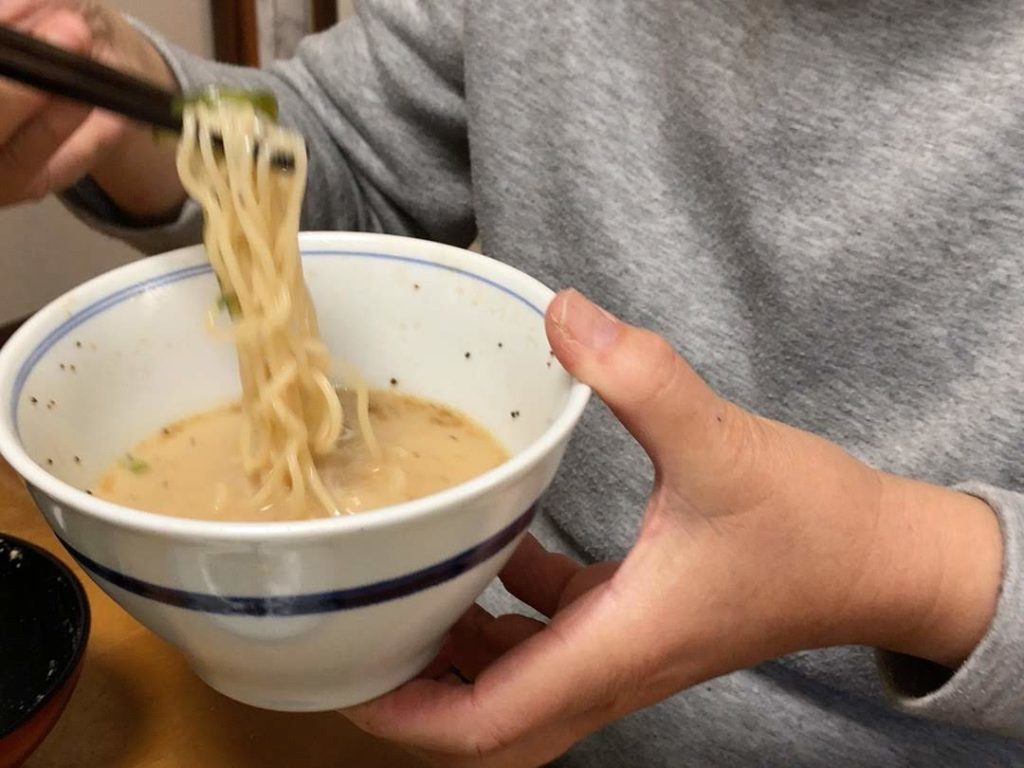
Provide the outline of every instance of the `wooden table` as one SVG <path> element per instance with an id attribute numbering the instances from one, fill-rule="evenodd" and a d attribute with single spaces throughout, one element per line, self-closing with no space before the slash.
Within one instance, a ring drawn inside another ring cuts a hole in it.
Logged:
<path id="1" fill-rule="evenodd" d="M 82 676 L 63 717 L 25 768 L 222 768 L 305 768 L 339 766 L 350 768 L 412 768 L 423 764 L 397 748 L 363 734 L 337 713 L 287 714 L 256 709 L 236 702 L 210 689 L 193 674 L 177 651 L 140 625 L 104 594 L 64 552 L 13 471 L 0 459 L 0 530 L 43 546 L 69 564 L 84 584 L 92 611 L 92 628 Z"/>

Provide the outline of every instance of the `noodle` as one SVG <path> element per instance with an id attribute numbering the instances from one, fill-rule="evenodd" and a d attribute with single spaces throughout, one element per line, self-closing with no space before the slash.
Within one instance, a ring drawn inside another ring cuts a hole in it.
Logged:
<path id="1" fill-rule="evenodd" d="M 208 257 L 221 286 L 222 300 L 231 313 L 242 391 L 242 466 L 258 486 L 251 502 L 260 507 L 284 501 L 293 517 L 308 517 L 314 506 L 329 514 L 340 514 L 338 504 L 320 477 L 315 460 L 333 450 L 342 432 L 344 412 L 330 377 L 331 359 L 319 335 L 316 314 L 303 278 L 297 235 L 308 161 L 302 137 L 282 129 L 244 99 L 194 101 L 183 109 L 183 129 L 177 155 L 177 168 L 185 189 L 202 207 L 205 217 L 204 240 Z M 380 454 L 368 425 L 366 385 L 355 376 L 358 417 L 373 455 Z M 294 157 L 294 170 L 280 171 L 271 165 L 275 154 Z"/>

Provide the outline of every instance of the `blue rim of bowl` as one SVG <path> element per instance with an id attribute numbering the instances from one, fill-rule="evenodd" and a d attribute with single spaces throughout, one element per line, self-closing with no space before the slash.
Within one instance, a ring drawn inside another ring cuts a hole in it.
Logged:
<path id="1" fill-rule="evenodd" d="M 11 421 L 16 436 L 21 439 L 17 413 L 23 390 L 28 378 L 44 355 L 58 342 L 64 338 L 73 330 L 92 318 L 142 293 L 187 279 L 212 273 L 212 267 L 205 263 L 181 268 L 128 285 L 80 309 L 51 331 L 37 344 L 21 364 L 15 377 L 8 406 Z M 452 272 L 490 286 L 506 294 L 524 305 L 540 317 L 544 317 L 544 311 L 518 293 L 503 284 L 462 268 L 413 257 L 374 252 L 333 249 L 302 249 L 302 258 L 315 257 L 339 256 L 406 263 Z"/>
<path id="2" fill-rule="evenodd" d="M 91 609 L 83 586 L 78 578 L 68 566 L 52 553 L 33 543 L 9 534 L 0 534 L 0 539 L 21 549 L 27 549 L 42 557 L 64 576 L 80 611 L 81 619 L 75 627 L 75 649 L 69 661 L 51 678 L 49 687 L 23 716 L 5 729 L 0 728 L 0 740 L 14 733 L 34 716 L 61 690 L 78 667 L 86 650 L 91 629 Z"/>
<path id="3" fill-rule="evenodd" d="M 495 534 L 451 557 L 408 574 L 350 588 L 288 596 L 259 597 L 249 596 L 219 596 L 162 586 L 127 575 L 92 560 L 62 539 L 64 547 L 88 572 L 126 591 L 151 600 L 190 610 L 219 614 L 257 616 L 294 616 L 346 610 L 387 602 L 419 592 L 453 579 L 494 556 L 528 527 L 535 514 L 535 505 Z M 16 373 L 9 406 L 11 424 L 16 437 L 20 440 L 17 410 L 25 384 L 38 362 L 54 345 L 87 320 L 142 293 L 183 280 L 211 273 L 210 264 L 202 263 L 183 267 L 133 283 L 96 300 L 74 313 L 46 335 L 22 362 Z M 514 299 L 543 319 L 544 310 L 508 286 L 467 269 L 425 259 L 382 252 L 342 249 L 302 248 L 302 257 L 340 256 L 399 262 L 451 272 L 490 286 Z M 139 514 L 152 515 L 138 510 L 131 510 Z"/>
<path id="4" fill-rule="evenodd" d="M 365 515 L 268 522 L 228 522 L 171 518 L 103 501 L 57 479 L 27 454 L 6 408 L 0 418 L 0 452 L 28 484 L 100 521 L 130 530 L 192 542 L 203 541 L 259 542 L 271 537 L 295 542 L 364 529 L 389 527 L 477 499 L 495 485 L 516 481 L 559 444 L 563 444 L 583 414 L 592 390 L 580 381 L 572 381 L 563 409 L 542 434 L 500 466 L 466 482 L 427 497 L 393 505 Z M 399 236 L 358 233 L 308 232 L 299 235 L 303 251 L 324 249 L 324 239 L 339 243 L 326 246 L 333 253 L 365 252 L 368 248 L 373 256 L 385 254 L 393 247 L 426 247 L 436 254 L 413 260 L 427 267 L 464 274 L 506 292 L 505 275 L 521 295 L 532 297 L 538 306 L 545 306 L 555 293 L 541 282 L 511 266 L 482 255 L 451 246 Z M 15 375 L 29 353 L 59 320 L 54 315 L 66 315 L 65 302 L 77 300 L 76 292 L 103 297 L 108 283 L 121 284 L 138 280 L 137 274 L 152 273 L 154 263 L 167 270 L 207 263 L 197 245 L 116 268 L 91 280 L 50 303 L 24 324 L 0 350 L 0 375 L 13 390 Z M 483 274 L 475 273 L 478 263 Z"/>

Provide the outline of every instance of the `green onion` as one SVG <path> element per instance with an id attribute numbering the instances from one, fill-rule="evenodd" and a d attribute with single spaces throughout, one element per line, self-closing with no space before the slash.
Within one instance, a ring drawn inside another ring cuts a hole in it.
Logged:
<path id="1" fill-rule="evenodd" d="M 232 293 L 222 293 L 217 300 L 217 305 L 219 309 L 224 310 L 226 309 L 232 318 L 238 318 L 241 314 L 241 310 L 239 301 L 237 295 Z"/>
<path id="2" fill-rule="evenodd" d="M 137 475 L 143 474 L 150 470 L 150 465 L 146 462 L 136 457 L 132 453 L 127 453 L 122 460 L 122 466 L 130 472 Z"/>
<path id="3" fill-rule="evenodd" d="M 174 108 L 177 114 L 181 114 L 185 105 L 196 103 L 204 103 L 212 106 L 221 101 L 239 101 L 251 104 L 255 109 L 274 121 L 278 120 L 279 109 L 276 97 L 271 91 L 263 90 L 250 90 L 215 86 L 211 85 L 196 91 L 185 94 L 175 99 Z"/>

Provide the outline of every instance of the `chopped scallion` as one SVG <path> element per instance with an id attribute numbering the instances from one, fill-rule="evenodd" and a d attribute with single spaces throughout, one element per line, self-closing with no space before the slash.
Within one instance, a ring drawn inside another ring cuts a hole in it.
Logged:
<path id="1" fill-rule="evenodd" d="M 276 122 L 278 118 L 278 103 L 276 97 L 270 90 L 251 90 L 212 86 L 208 86 L 200 90 L 180 96 L 175 101 L 175 109 L 180 115 L 185 105 L 196 103 L 203 103 L 209 105 L 214 105 L 221 101 L 232 101 L 249 103 L 255 109 Z"/>
<path id="2" fill-rule="evenodd" d="M 150 470 L 150 465 L 143 460 L 136 457 L 130 453 L 126 453 L 122 461 L 122 465 L 130 472 L 137 475 L 143 474 Z"/>
<path id="3" fill-rule="evenodd" d="M 238 318 L 241 314 L 241 310 L 239 301 L 237 295 L 230 293 L 222 293 L 219 297 L 217 303 L 218 308 L 222 310 L 226 309 L 232 318 Z"/>

